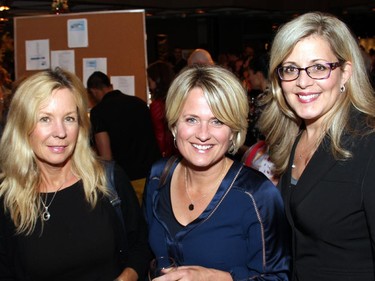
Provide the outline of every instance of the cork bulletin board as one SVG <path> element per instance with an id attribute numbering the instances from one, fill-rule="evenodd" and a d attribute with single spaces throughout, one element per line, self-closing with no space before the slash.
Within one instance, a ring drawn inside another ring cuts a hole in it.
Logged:
<path id="1" fill-rule="evenodd" d="M 146 71 L 147 63 L 145 17 L 144 10 L 121 10 L 121 11 L 78 13 L 72 13 L 56 15 L 51 15 L 18 17 L 14 19 L 15 61 L 15 74 L 17 79 L 28 76 L 39 70 L 27 70 L 26 64 L 26 43 L 35 40 L 44 40 L 48 39 L 50 51 L 63 50 L 74 50 L 74 56 L 75 74 L 83 81 L 83 59 L 92 58 L 107 58 L 107 76 L 134 76 L 134 94 L 144 100 L 147 101 L 147 80 Z M 85 19 L 87 26 L 88 43 L 86 47 L 68 48 L 68 40 L 67 21 L 75 19 Z"/>

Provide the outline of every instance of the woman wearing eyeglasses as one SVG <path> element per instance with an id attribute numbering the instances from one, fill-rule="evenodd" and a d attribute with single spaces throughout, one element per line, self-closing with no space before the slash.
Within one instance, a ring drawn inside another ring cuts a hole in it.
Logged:
<path id="1" fill-rule="evenodd" d="M 271 49 L 270 68 L 271 94 L 267 96 L 267 106 L 260 120 L 260 125 L 270 146 L 271 159 L 276 166 L 275 173 L 281 175 L 279 185 L 284 199 L 287 217 L 290 224 L 293 242 L 293 280 L 304 281 L 335 281 L 339 280 L 356 281 L 375 281 L 375 173 L 375 97 L 367 76 L 360 49 L 347 26 L 335 17 L 320 13 L 307 13 L 285 24 L 276 35 Z"/>

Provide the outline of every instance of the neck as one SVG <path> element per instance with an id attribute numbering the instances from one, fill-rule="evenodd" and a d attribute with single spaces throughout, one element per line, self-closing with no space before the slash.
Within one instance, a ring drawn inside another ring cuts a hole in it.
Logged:
<path id="1" fill-rule="evenodd" d="M 215 173 L 215 178 L 217 179 L 213 181 L 214 183 L 212 184 L 212 177 L 208 178 L 210 180 L 208 184 L 203 184 L 195 185 L 199 187 L 198 188 L 192 189 L 189 188 L 188 179 L 188 169 L 185 165 L 184 167 L 184 185 L 186 194 L 190 202 L 189 206 L 188 204 L 188 209 L 191 211 L 197 210 L 196 208 L 196 204 L 200 205 L 201 201 L 202 203 L 205 198 L 210 198 L 215 191 L 219 188 L 220 183 L 224 177 L 227 169 L 227 160 L 228 159 L 224 158 L 224 163 L 223 163 L 219 173 Z M 201 190 L 203 186 L 207 187 L 205 191 L 201 193 Z M 192 181 L 192 174 L 190 174 L 190 184 Z M 189 190 L 192 190 L 191 195 L 189 191 Z"/>
<path id="2" fill-rule="evenodd" d="M 41 180 L 40 191 L 43 192 L 54 192 L 61 189 L 74 179 L 74 175 L 70 170 L 65 173 L 61 172 L 60 174 L 48 173 L 50 174 L 42 173 Z"/>
<path id="3" fill-rule="evenodd" d="M 324 136 L 324 132 L 320 126 L 315 126 L 309 125 L 311 126 L 306 126 L 305 130 L 302 131 L 301 141 L 303 138 L 305 142 L 310 143 L 319 143 L 323 136 Z"/>
<path id="4" fill-rule="evenodd" d="M 267 88 L 268 83 L 267 80 L 262 80 L 261 84 L 261 88 L 262 92 L 266 92 L 265 91 Z"/>
<path id="5" fill-rule="evenodd" d="M 189 190 L 199 190 L 199 193 L 204 193 L 201 186 L 208 186 L 207 190 L 211 188 L 213 183 L 220 179 L 222 175 L 226 170 L 229 161 L 225 156 L 222 160 L 208 170 L 201 171 L 184 166 L 184 172 L 186 175 L 186 181 L 189 186 Z"/>

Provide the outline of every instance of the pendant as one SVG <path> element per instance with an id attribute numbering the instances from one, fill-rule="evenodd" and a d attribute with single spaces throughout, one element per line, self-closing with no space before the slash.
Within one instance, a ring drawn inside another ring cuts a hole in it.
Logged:
<path id="1" fill-rule="evenodd" d="M 42 218 L 44 221 L 48 221 L 49 220 L 51 216 L 49 212 L 48 213 L 48 208 L 45 208 L 45 210 L 42 214 Z"/>
<path id="2" fill-rule="evenodd" d="M 190 211 L 193 211 L 194 209 L 194 204 L 191 203 L 188 207 Z"/>

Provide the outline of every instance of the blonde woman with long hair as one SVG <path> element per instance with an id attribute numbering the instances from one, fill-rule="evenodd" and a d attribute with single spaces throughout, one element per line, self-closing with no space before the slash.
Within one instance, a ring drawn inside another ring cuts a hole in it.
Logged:
<path id="1" fill-rule="evenodd" d="M 374 92 L 369 81 L 361 52 L 356 40 L 347 26 L 337 18 L 331 15 L 316 12 L 302 15 L 281 27 L 276 36 L 272 45 L 270 61 L 270 94 L 266 97 L 267 106 L 260 119 L 260 126 L 270 147 L 270 154 L 275 167 L 275 173 L 281 175 L 279 185 L 283 196 L 288 220 L 292 229 L 293 249 L 293 281 L 375 280 L 375 210 L 374 206 L 375 198 L 374 186 L 375 178 L 375 101 Z"/>
<path id="2" fill-rule="evenodd" d="M 148 251 L 145 227 L 136 196 L 124 172 L 114 168 L 114 178 L 118 194 L 123 202 L 121 209 L 124 215 L 121 222 L 109 200 L 113 192 L 107 188 L 108 182 L 103 163 L 96 156 L 90 146 L 90 125 L 87 113 L 87 100 L 86 91 L 81 82 L 76 76 L 60 69 L 39 72 L 25 79 L 18 87 L 11 102 L 8 119 L 0 145 L 1 182 L 0 187 L 1 206 L 0 211 L 0 279 L 15 280 L 115 280 L 135 280 L 144 273 L 147 263 Z M 126 237 L 127 244 L 121 242 L 120 235 Z M 122 227 L 122 222 L 126 227 L 125 231 Z"/>

